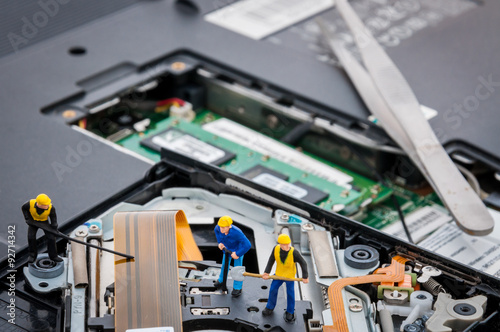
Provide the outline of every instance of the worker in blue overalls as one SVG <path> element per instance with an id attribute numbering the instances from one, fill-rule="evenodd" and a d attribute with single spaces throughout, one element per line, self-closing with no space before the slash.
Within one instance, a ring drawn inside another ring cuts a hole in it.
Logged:
<path id="1" fill-rule="evenodd" d="M 227 267 L 231 263 L 231 259 L 234 259 L 234 266 L 242 266 L 243 258 L 244 254 L 251 248 L 251 243 L 241 230 L 241 229 L 234 225 L 232 219 L 228 216 L 224 216 L 219 219 L 214 231 L 217 239 L 219 249 L 223 251 L 226 247 L 231 253 Z M 227 271 L 225 271 L 226 255 L 223 255 L 222 268 L 218 280 L 215 284 L 216 288 L 220 288 L 222 284 L 225 275 L 227 275 Z M 243 282 L 241 281 L 233 281 L 233 287 L 232 296 L 237 297 L 241 295 Z"/>

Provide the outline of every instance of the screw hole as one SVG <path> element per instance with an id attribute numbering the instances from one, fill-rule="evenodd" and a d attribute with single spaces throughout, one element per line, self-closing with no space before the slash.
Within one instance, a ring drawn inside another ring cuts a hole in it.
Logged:
<path id="1" fill-rule="evenodd" d="M 271 327 L 271 325 L 269 324 L 265 324 L 264 327 L 265 328 L 267 329 Z"/>
<path id="2" fill-rule="evenodd" d="M 259 312 L 259 309 L 256 307 L 252 306 L 246 309 L 248 310 L 246 311 L 251 312 Z"/>
<path id="3" fill-rule="evenodd" d="M 49 284 L 45 282 L 40 282 L 38 285 L 41 287 L 45 288 L 48 287 Z"/>
<path id="4" fill-rule="evenodd" d="M 264 289 L 264 290 L 268 288 L 269 287 L 264 285 L 260 287 L 262 288 L 260 289 Z"/>
<path id="5" fill-rule="evenodd" d="M 86 50 L 84 47 L 77 46 L 70 48 L 68 51 L 70 55 L 79 56 L 86 54 L 87 51 Z"/>

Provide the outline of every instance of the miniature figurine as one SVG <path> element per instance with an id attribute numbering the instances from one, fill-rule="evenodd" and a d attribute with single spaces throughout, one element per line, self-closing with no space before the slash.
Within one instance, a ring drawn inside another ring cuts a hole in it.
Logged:
<path id="1" fill-rule="evenodd" d="M 28 225 L 28 241 L 29 257 L 28 262 L 31 263 L 35 262 L 38 254 L 36 242 L 36 235 L 39 228 L 43 230 L 45 234 L 49 257 L 53 262 L 63 262 L 62 258 L 58 256 L 56 246 L 56 238 L 49 228 L 50 227 L 54 232 L 58 232 L 57 217 L 55 208 L 51 205 L 51 200 L 47 195 L 42 193 L 35 198 L 27 202 L 22 206 L 22 210 L 25 220 Z"/>
<path id="2" fill-rule="evenodd" d="M 241 230 L 241 229 L 234 225 L 232 225 L 233 221 L 229 216 L 224 216 L 219 219 L 214 231 L 217 239 L 219 249 L 223 251 L 225 247 L 231 252 L 231 256 L 229 258 L 229 262 L 226 266 L 226 255 L 223 255 L 222 268 L 218 280 L 215 284 L 216 288 L 220 288 L 224 279 L 228 272 L 224 267 L 229 265 L 231 261 L 231 258 L 234 259 L 234 266 L 242 266 L 243 258 L 244 254 L 251 248 L 251 243 Z M 234 280 L 233 283 L 232 297 L 237 297 L 241 295 L 243 282 Z"/>
<path id="3" fill-rule="evenodd" d="M 302 255 L 291 246 L 291 240 L 289 236 L 285 234 L 280 234 L 278 238 L 278 243 L 275 247 L 269 258 L 268 263 L 262 276 L 262 278 L 266 280 L 270 278 L 269 274 L 273 266 L 274 262 L 276 262 L 276 271 L 274 275 L 287 278 L 294 278 L 296 274 L 296 262 L 300 264 L 302 270 L 303 282 L 307 283 L 309 282 L 308 277 L 307 264 Z M 293 322 L 295 319 L 295 302 L 294 281 L 273 280 L 270 288 L 267 305 L 262 312 L 263 316 L 268 316 L 272 314 L 276 305 L 278 292 L 281 285 L 285 282 L 287 291 L 287 308 L 284 316 L 285 322 Z"/>

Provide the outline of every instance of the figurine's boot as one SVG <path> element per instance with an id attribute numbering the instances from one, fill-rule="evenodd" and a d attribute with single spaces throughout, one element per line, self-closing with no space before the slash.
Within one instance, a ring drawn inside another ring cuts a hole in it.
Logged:
<path id="1" fill-rule="evenodd" d="M 292 314 L 288 312 L 285 312 L 284 316 L 284 320 L 288 323 L 291 323 L 295 321 L 295 315 L 294 313 Z"/>
<path id="2" fill-rule="evenodd" d="M 35 262 L 37 257 L 37 255 L 35 254 L 30 253 L 28 260 L 28 263 L 31 264 Z"/>
<path id="3" fill-rule="evenodd" d="M 242 294 L 242 290 L 240 289 L 233 289 L 232 293 L 231 293 L 233 297 L 238 297 Z"/>
<path id="4" fill-rule="evenodd" d="M 58 262 L 63 262 L 63 260 L 60 256 L 56 256 L 54 257 L 50 257 L 51 260 L 57 263 Z"/>
<path id="5" fill-rule="evenodd" d="M 273 309 L 270 309 L 266 307 L 265 308 L 262 312 L 262 315 L 265 316 L 269 316 L 273 313 Z"/>

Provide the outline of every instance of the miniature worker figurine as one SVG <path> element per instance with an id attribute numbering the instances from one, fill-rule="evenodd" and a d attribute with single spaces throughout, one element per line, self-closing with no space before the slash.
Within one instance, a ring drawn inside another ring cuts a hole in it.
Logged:
<path id="1" fill-rule="evenodd" d="M 57 218 L 55 209 L 51 203 L 51 199 L 45 194 L 39 194 L 36 198 L 29 201 L 22 206 L 22 210 L 25 220 L 28 225 L 28 240 L 29 258 L 28 262 L 31 263 L 35 262 L 37 255 L 36 234 L 39 228 L 43 230 L 45 234 L 48 250 L 49 258 L 55 262 L 62 262 L 63 260 L 57 254 L 56 243 L 56 239 L 55 235 L 46 231 L 49 227 L 55 231 L 57 231 Z"/>
<path id="2" fill-rule="evenodd" d="M 289 236 L 285 234 L 280 234 L 278 238 L 278 244 L 274 249 L 270 256 L 262 278 L 265 279 L 269 279 L 269 274 L 273 266 L 274 262 L 276 262 L 276 271 L 274 275 L 289 278 L 295 278 L 296 272 L 296 262 L 300 264 L 304 283 L 309 283 L 308 277 L 307 264 L 301 254 L 291 246 L 291 240 Z M 295 311 L 295 302 L 294 281 L 273 280 L 271 284 L 267 305 L 262 312 L 263 316 L 268 316 L 272 314 L 276 305 L 278 292 L 281 285 L 285 282 L 287 291 L 287 308 L 284 316 L 285 322 L 293 322 L 295 319 L 294 309 Z"/>
<path id="3" fill-rule="evenodd" d="M 251 248 L 251 243 L 241 230 L 241 229 L 234 225 L 232 225 L 233 221 L 229 216 L 223 216 L 218 221 L 218 223 L 214 230 L 217 240 L 219 249 L 223 251 L 225 247 L 231 252 L 231 256 L 229 259 L 229 265 L 232 259 L 234 259 L 234 266 L 242 266 L 243 258 L 244 254 Z M 229 272 L 225 270 L 225 263 L 226 255 L 223 255 L 222 268 L 218 280 L 215 284 L 216 288 L 221 288 L 225 273 Z M 241 281 L 233 281 L 233 287 L 232 296 L 237 297 L 241 295 L 243 282 Z"/>

